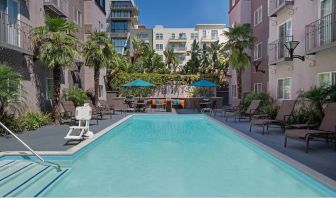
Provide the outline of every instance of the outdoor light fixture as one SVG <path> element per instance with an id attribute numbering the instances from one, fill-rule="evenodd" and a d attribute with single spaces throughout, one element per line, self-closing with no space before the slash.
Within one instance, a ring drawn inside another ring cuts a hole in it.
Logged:
<path id="1" fill-rule="evenodd" d="M 253 61 L 253 64 L 255 68 L 256 72 L 260 72 L 265 74 L 267 72 L 264 70 L 260 70 L 259 67 L 262 62 L 263 61 L 257 60 L 259 61 Z"/>
<path id="2" fill-rule="evenodd" d="M 287 41 L 289 42 L 285 42 L 284 46 L 286 47 L 289 53 L 289 58 L 285 59 L 288 61 L 291 61 L 296 58 L 296 59 L 300 59 L 301 61 L 305 61 L 305 57 L 303 56 L 298 55 L 294 55 L 294 51 L 299 44 L 301 42 L 297 41 Z"/>

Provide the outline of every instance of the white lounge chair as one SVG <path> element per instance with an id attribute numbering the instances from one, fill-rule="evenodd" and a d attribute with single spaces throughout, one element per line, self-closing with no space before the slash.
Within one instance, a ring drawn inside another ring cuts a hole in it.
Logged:
<path id="1" fill-rule="evenodd" d="M 84 104 L 84 106 L 82 107 L 77 107 L 76 110 L 76 115 L 75 117 L 79 122 L 78 126 L 71 126 L 69 131 L 65 137 L 63 138 L 69 142 L 70 141 L 80 141 L 86 138 L 89 138 L 93 136 L 93 133 L 90 131 L 89 130 L 90 121 L 92 116 L 92 109 L 89 104 Z M 75 135 L 72 135 L 73 132 L 77 130 L 81 132 L 80 133 Z"/>

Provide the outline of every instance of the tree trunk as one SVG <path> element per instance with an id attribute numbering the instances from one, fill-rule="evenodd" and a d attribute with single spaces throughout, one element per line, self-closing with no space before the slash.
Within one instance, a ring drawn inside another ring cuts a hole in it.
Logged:
<path id="1" fill-rule="evenodd" d="M 53 69 L 53 89 L 52 108 L 52 118 L 55 124 L 59 124 L 61 120 L 60 113 L 60 98 L 61 80 L 61 74 L 62 70 L 61 66 L 56 65 Z"/>
<path id="2" fill-rule="evenodd" d="M 236 70 L 237 80 L 237 93 L 238 99 L 242 99 L 242 71 L 243 70 L 240 69 Z"/>
<path id="3" fill-rule="evenodd" d="M 100 72 L 100 68 L 95 67 L 94 70 L 94 88 L 95 92 L 94 103 L 96 107 L 98 106 L 99 96 L 99 80 Z"/>

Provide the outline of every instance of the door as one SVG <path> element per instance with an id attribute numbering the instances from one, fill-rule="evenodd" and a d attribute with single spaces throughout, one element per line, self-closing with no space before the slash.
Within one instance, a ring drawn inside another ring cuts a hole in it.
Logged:
<path id="1" fill-rule="evenodd" d="M 283 24 L 279 26 L 278 35 L 278 57 L 277 57 L 278 59 L 283 58 L 288 55 L 287 50 L 284 45 L 287 42 L 292 40 L 292 23 L 290 19 Z"/>
<path id="2" fill-rule="evenodd" d="M 320 31 L 320 46 L 328 44 L 332 42 L 332 33 L 333 27 L 334 17 L 332 14 L 334 9 L 333 8 L 334 0 L 320 0 L 320 23 L 319 27 Z"/>
<path id="3" fill-rule="evenodd" d="M 7 39 L 8 43 L 12 45 L 19 46 L 19 29 L 18 25 L 19 9 L 19 4 L 17 0 L 8 0 L 7 2 L 8 8 L 7 6 L 8 21 L 7 25 L 8 23 Z"/>

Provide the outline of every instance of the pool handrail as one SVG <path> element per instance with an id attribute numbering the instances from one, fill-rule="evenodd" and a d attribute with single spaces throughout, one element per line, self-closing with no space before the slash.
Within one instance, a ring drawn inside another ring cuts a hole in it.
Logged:
<path id="1" fill-rule="evenodd" d="M 45 160 L 30 147 L 22 140 L 17 136 L 8 128 L 1 122 L 0 121 L 0 126 L 3 128 L 9 133 L 13 136 L 23 145 L 34 155 L 41 161 L 41 163 L 49 164 L 55 168 L 58 172 L 62 171 L 60 165 L 56 163 L 48 161 Z"/>

